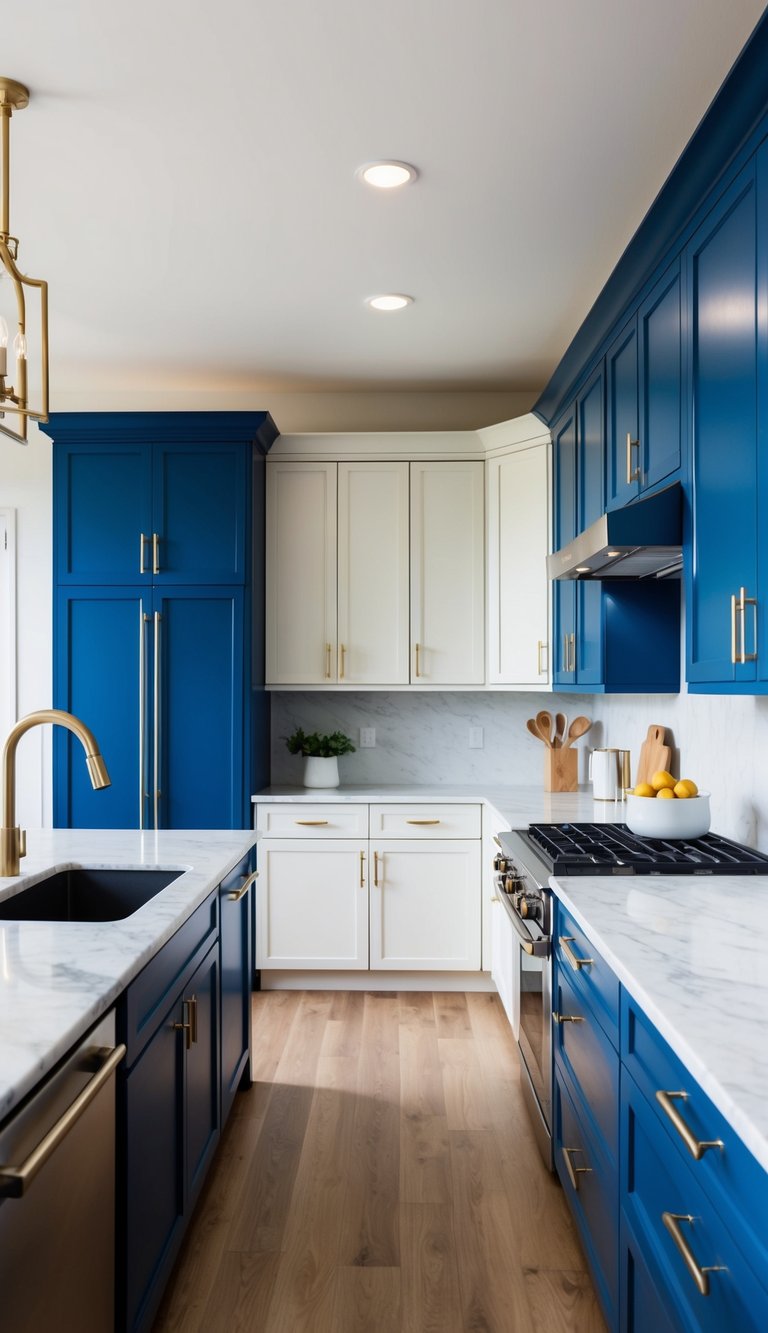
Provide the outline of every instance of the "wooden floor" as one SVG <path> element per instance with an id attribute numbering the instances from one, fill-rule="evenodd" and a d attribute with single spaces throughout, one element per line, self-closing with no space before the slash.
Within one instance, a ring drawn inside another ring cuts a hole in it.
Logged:
<path id="1" fill-rule="evenodd" d="M 498 998 L 491 994 L 275 992 L 254 995 L 254 1087 L 237 1101 L 155 1326 L 155 1333 L 237 1333 L 558 1333 L 600 1333 L 605 1328 L 561 1190 L 542 1166 L 521 1101 L 517 1050 Z"/>

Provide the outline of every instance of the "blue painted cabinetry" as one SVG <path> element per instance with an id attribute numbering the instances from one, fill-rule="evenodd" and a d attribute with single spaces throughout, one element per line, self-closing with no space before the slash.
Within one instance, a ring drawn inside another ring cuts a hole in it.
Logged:
<path id="1" fill-rule="evenodd" d="M 253 925 L 255 894 L 251 889 L 250 856 L 224 880 L 220 888 L 221 1023 L 221 1109 L 222 1123 L 226 1122 L 236 1092 L 243 1082 L 250 1083 L 251 1007 L 251 981 L 253 973 Z"/>
<path id="2" fill-rule="evenodd" d="M 67 733 L 58 730 L 54 738 L 54 820 L 59 827 L 246 827 L 253 782 L 265 781 L 266 719 L 262 708 L 252 709 L 253 687 L 263 681 L 261 628 L 254 629 L 252 575 L 262 583 L 263 470 L 254 464 L 277 434 L 265 413 L 137 414 L 61 414 L 52 416 L 47 429 L 54 439 L 54 704 L 83 717 L 98 737 L 113 781 L 105 802 L 98 803 L 82 773 Z M 258 558 L 253 562 L 252 529 L 259 534 Z M 252 714 L 258 735 L 250 736 Z"/>

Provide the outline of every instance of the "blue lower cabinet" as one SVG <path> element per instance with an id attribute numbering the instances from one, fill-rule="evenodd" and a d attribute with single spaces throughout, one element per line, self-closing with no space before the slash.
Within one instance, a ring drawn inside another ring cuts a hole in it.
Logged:
<path id="1" fill-rule="evenodd" d="M 672 1311 L 666 1302 L 664 1293 L 659 1287 L 645 1260 L 643 1251 L 625 1214 L 622 1209 L 620 1221 L 620 1277 L 621 1305 L 619 1327 L 622 1333 L 679 1333 L 679 1326 L 674 1320 Z"/>
<path id="2" fill-rule="evenodd" d="M 185 1135 L 185 1213 L 190 1213 L 198 1195 L 220 1137 L 220 958 L 218 945 L 214 945 L 184 990 L 189 993 L 188 1010 L 191 1023 L 191 1039 L 185 1054 L 184 1119 Z"/>
<path id="3" fill-rule="evenodd" d="M 600 1144 L 615 1173 L 618 1160 L 619 1057 L 590 1008 L 571 985 L 563 969 L 557 968 L 553 991 L 553 1045 L 556 1064 L 573 1094 L 582 1100 L 582 1116 L 587 1130 Z"/>
<path id="4" fill-rule="evenodd" d="M 656 1286 L 674 1327 L 682 1333 L 722 1333 L 726 1330 L 737 1330 L 741 1333 L 762 1333 L 768 1326 L 768 1293 L 747 1263 L 744 1254 L 692 1172 L 673 1147 L 662 1124 L 626 1069 L 622 1069 L 621 1110 L 621 1171 L 622 1205 L 637 1243 L 642 1249 L 643 1261 Z"/>
<path id="5" fill-rule="evenodd" d="M 247 858 L 221 885 L 220 896 L 221 1016 L 221 1122 L 225 1124 L 238 1087 L 250 1081 L 251 1006 L 251 985 L 253 966 L 253 917 L 255 893 L 249 871 L 251 858 Z"/>
<path id="6" fill-rule="evenodd" d="M 555 1068 L 553 1120 L 553 1147 L 555 1166 L 580 1233 L 603 1311 L 610 1328 L 616 1328 L 619 1303 L 618 1278 L 618 1184 L 616 1167 L 587 1132 L 583 1107 L 571 1095 L 556 1061 Z"/>

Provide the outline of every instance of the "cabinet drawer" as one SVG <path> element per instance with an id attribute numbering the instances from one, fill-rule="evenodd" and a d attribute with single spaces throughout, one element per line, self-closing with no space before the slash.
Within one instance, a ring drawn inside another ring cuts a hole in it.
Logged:
<path id="1" fill-rule="evenodd" d="M 383 804 L 370 806 L 370 835 L 372 839 L 397 838 L 475 839 L 481 836 L 481 805 L 425 804 Z"/>
<path id="2" fill-rule="evenodd" d="M 257 829 L 265 836 L 284 838 L 368 838 L 368 806 L 364 804 L 356 805 L 301 802 L 297 803 L 277 803 L 259 804 L 257 808 Z"/>
<path id="3" fill-rule="evenodd" d="M 690 1170 L 719 1213 L 750 1256 L 750 1261 L 757 1270 L 768 1274 L 768 1174 L 757 1164 L 745 1145 L 667 1044 L 625 991 L 622 997 L 622 1059 L 645 1098 L 671 1148 Z M 703 1148 L 698 1158 L 694 1155 L 697 1143 L 718 1142 L 722 1147 Z M 658 1092 L 685 1093 L 685 1097 L 657 1098 Z M 686 1126 L 690 1133 L 691 1148 L 687 1146 Z"/>
<path id="4" fill-rule="evenodd" d="M 621 1106 L 623 1147 L 621 1168 L 623 1203 L 648 1265 L 682 1329 L 718 1333 L 730 1328 L 743 1333 L 768 1327 L 768 1293 L 760 1285 L 741 1248 L 691 1170 L 675 1150 L 652 1109 L 630 1075 L 623 1070 Z"/>
<path id="5" fill-rule="evenodd" d="M 559 963 L 555 972 L 553 999 L 553 1045 L 556 1064 L 561 1066 L 568 1082 L 575 1086 L 584 1103 L 584 1113 L 590 1132 L 616 1163 L 618 1158 L 619 1057 L 586 1003 Z"/>
<path id="6" fill-rule="evenodd" d="M 618 1300 L 618 1202 L 617 1173 L 585 1130 L 575 1102 L 571 1097 L 562 1078 L 556 1068 L 554 1088 L 554 1113 L 553 1140 L 555 1167 L 581 1234 L 590 1263 L 593 1276 L 610 1328 L 619 1327 L 615 1314 Z"/>
<path id="7" fill-rule="evenodd" d="M 568 976 L 573 986 L 582 997 L 584 1002 L 598 1019 L 617 1050 L 619 1045 L 619 982 L 613 971 L 568 911 L 558 901 L 554 944 L 556 962 Z"/>

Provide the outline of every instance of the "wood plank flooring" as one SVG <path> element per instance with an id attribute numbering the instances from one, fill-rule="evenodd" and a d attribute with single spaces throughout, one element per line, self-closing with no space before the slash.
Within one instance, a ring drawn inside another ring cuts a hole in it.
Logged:
<path id="1" fill-rule="evenodd" d="M 274 991 L 254 995 L 253 1089 L 239 1095 L 157 1319 L 154 1333 L 572 1333 L 604 1333 L 605 1327 L 562 1192 L 541 1164 L 521 1100 L 517 1048 L 496 994 L 309 992 Z"/>

